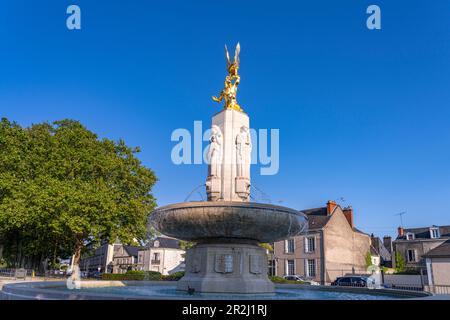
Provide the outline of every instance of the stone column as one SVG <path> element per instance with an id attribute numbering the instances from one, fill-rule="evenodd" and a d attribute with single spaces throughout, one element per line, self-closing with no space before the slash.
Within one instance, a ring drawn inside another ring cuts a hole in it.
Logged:
<path id="1" fill-rule="evenodd" d="M 213 134 L 215 134 L 220 130 L 220 134 L 222 138 L 220 164 L 216 158 L 210 163 L 209 174 L 206 183 L 207 188 L 208 200 L 213 201 L 249 201 L 250 197 L 250 185 L 251 141 L 249 127 L 249 116 L 243 112 L 231 109 L 225 109 L 213 116 L 212 121 Z M 218 170 L 211 170 L 220 165 L 220 173 L 213 174 Z M 217 147 L 216 142 L 212 141 L 210 148 Z"/>

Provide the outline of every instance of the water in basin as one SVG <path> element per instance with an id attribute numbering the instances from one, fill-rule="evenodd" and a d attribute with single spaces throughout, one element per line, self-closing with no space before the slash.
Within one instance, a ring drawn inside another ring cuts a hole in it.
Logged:
<path id="1" fill-rule="evenodd" d="M 154 285 L 150 286 L 132 286 L 110 287 L 86 288 L 81 289 L 71 292 L 76 293 L 87 294 L 92 293 L 107 296 L 118 296 L 123 298 L 138 299 L 194 299 L 217 300 L 311 300 L 385 300 L 398 299 L 398 296 L 383 294 L 378 294 L 374 289 L 374 293 L 362 293 L 334 291 L 331 287 L 323 290 L 303 288 L 277 288 L 275 294 L 227 294 L 205 293 L 195 293 L 191 295 L 182 291 L 177 291 L 174 286 Z M 64 287 L 57 290 L 69 290 Z"/>

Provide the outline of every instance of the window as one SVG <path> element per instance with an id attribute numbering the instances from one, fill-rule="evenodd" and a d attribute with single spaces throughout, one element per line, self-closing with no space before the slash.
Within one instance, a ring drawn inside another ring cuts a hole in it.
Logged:
<path id="1" fill-rule="evenodd" d="M 437 238 L 441 237 L 440 236 L 439 229 L 437 228 L 430 228 L 430 236 L 432 239 Z"/>
<path id="2" fill-rule="evenodd" d="M 315 277 L 316 275 L 316 261 L 313 259 L 309 259 L 305 260 L 305 275 L 308 277 Z"/>
<path id="3" fill-rule="evenodd" d="M 153 260 L 155 261 L 159 261 L 160 259 L 160 253 L 159 252 L 155 252 L 154 254 L 153 252 Z"/>
<path id="4" fill-rule="evenodd" d="M 407 256 L 408 262 L 416 262 L 416 251 L 413 249 L 408 249 L 407 252 Z"/>
<path id="5" fill-rule="evenodd" d="M 141 253 L 138 257 L 138 262 L 141 263 L 142 261 L 142 255 Z"/>
<path id="6" fill-rule="evenodd" d="M 305 251 L 306 253 L 310 253 L 315 251 L 315 238 L 313 237 L 305 237 Z"/>
<path id="7" fill-rule="evenodd" d="M 295 244 L 294 239 L 287 239 L 289 240 L 285 240 L 285 252 L 288 253 L 294 253 L 295 248 Z"/>
<path id="8" fill-rule="evenodd" d="M 295 275 L 295 261 L 293 260 L 287 260 L 286 263 L 286 272 L 285 270 L 286 275 Z"/>
<path id="9" fill-rule="evenodd" d="M 412 233 L 408 232 L 407 234 L 406 232 L 406 239 L 409 240 L 413 240 L 415 239 L 415 235 Z"/>
<path id="10" fill-rule="evenodd" d="M 350 286 L 351 284 L 351 278 L 347 277 L 345 277 L 337 280 L 339 284 L 339 285 L 344 286 Z"/>
<path id="11" fill-rule="evenodd" d="M 268 275 L 271 276 L 275 276 L 276 274 L 276 267 L 275 260 L 269 260 L 268 263 Z"/>

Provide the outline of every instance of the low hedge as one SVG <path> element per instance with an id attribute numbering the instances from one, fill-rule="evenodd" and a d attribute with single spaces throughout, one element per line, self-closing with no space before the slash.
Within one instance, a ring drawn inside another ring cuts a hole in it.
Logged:
<path id="1" fill-rule="evenodd" d="M 394 272 L 394 274 L 399 275 L 419 275 L 421 274 L 420 271 L 413 269 L 409 269 L 401 271 L 398 272 Z"/>
<path id="2" fill-rule="evenodd" d="M 151 271 L 128 271 L 124 274 L 118 274 L 106 273 L 102 274 L 102 280 L 114 280 L 131 281 L 138 280 L 136 281 L 146 280 L 150 280 L 155 281 L 162 280 L 163 276 L 159 272 Z"/>
<path id="3" fill-rule="evenodd" d="M 162 280 L 171 281 L 177 281 L 182 278 L 185 274 L 185 272 L 181 271 L 168 275 L 164 275 L 162 276 Z"/>
<path id="4" fill-rule="evenodd" d="M 269 278 L 272 282 L 282 284 L 302 284 L 305 282 L 299 281 L 288 280 L 282 277 L 276 276 L 269 276 Z"/>

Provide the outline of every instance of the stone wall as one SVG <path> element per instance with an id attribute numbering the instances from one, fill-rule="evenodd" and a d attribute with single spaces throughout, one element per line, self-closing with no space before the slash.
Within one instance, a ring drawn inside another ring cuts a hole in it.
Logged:
<path id="1" fill-rule="evenodd" d="M 152 249 L 143 250 L 138 253 L 142 256 L 142 262 L 138 262 L 142 265 L 142 269 L 146 271 L 155 271 L 159 272 L 164 275 L 168 275 L 170 271 L 171 271 L 184 261 L 183 255 L 186 251 L 178 249 L 158 248 L 150 248 Z M 154 256 L 155 252 L 159 254 L 159 260 L 155 262 Z"/>
<path id="2" fill-rule="evenodd" d="M 450 287 L 450 258 L 432 258 L 431 268 L 432 270 L 432 274 L 433 284 L 436 285 L 449 285 Z"/>
<path id="3" fill-rule="evenodd" d="M 412 268 L 421 267 L 425 267 L 425 262 L 422 256 L 443 243 L 446 239 L 440 239 L 442 240 L 437 239 L 435 240 L 423 239 L 421 240 L 398 240 L 394 241 L 394 248 L 395 252 L 399 252 L 405 260 L 407 267 Z M 408 262 L 407 255 L 407 250 L 416 250 L 416 256 L 417 262 Z M 395 254 L 394 257 L 395 260 Z"/>
<path id="4" fill-rule="evenodd" d="M 300 236 L 296 236 L 289 239 L 294 239 L 295 246 L 294 247 L 294 253 L 285 253 L 285 241 L 279 241 L 274 243 L 274 257 L 276 257 L 276 276 L 286 276 L 286 260 L 295 260 L 295 274 L 301 276 L 306 276 L 305 264 L 305 260 L 310 259 L 314 259 L 316 262 L 316 276 L 311 278 L 319 283 L 322 279 L 321 278 L 322 271 L 321 264 L 322 266 L 321 233 L 318 231 L 312 231 Z M 314 252 L 306 253 L 305 250 L 305 239 L 308 237 L 315 237 L 315 248 Z"/>
<path id="5" fill-rule="evenodd" d="M 324 229 L 325 258 L 326 278 L 326 282 L 332 282 L 338 277 L 352 272 L 359 273 L 364 273 L 367 269 L 365 258 L 370 249 L 371 240 L 369 235 L 353 230 L 340 208 L 338 206 Z"/>

